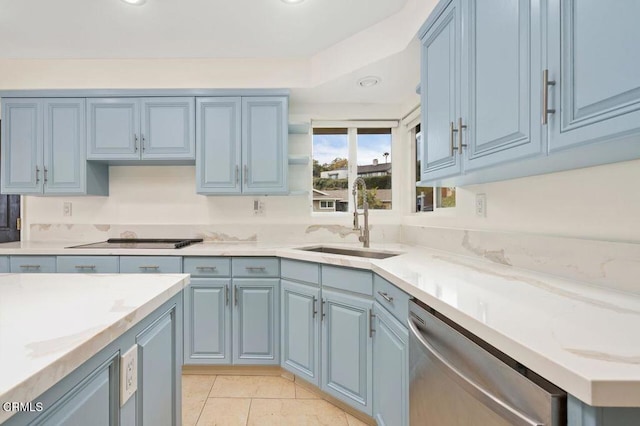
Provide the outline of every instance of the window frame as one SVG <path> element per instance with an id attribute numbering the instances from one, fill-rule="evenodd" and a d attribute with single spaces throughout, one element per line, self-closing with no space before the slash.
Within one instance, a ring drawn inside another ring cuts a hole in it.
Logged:
<path id="1" fill-rule="evenodd" d="M 361 129 L 390 128 L 391 144 L 390 150 L 391 158 L 396 158 L 396 146 L 398 142 L 398 136 L 399 120 L 311 120 L 311 137 L 313 137 L 315 129 L 347 129 L 348 169 L 348 196 L 349 202 L 347 211 L 341 211 L 325 212 L 313 211 L 313 206 L 311 206 L 311 217 L 342 217 L 353 216 L 354 209 L 351 192 L 354 183 L 357 176 L 357 133 L 359 128 Z M 393 176 L 392 171 L 392 209 L 373 209 L 369 210 L 369 214 L 375 216 L 389 216 L 396 215 L 400 212 L 399 183 L 399 178 Z M 312 147 L 311 152 L 311 163 L 313 163 L 313 139 L 311 142 Z M 310 192 L 314 191 L 312 178 Z"/>

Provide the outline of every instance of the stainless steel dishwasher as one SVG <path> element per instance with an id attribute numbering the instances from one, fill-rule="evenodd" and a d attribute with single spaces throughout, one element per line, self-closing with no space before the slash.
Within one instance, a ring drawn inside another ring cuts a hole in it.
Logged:
<path id="1" fill-rule="evenodd" d="M 498 425 L 557 426 L 566 424 L 566 393 L 509 357 L 455 324 L 434 310 L 418 301 L 412 300 L 409 307 L 410 349 L 410 426 L 489 426 Z"/>

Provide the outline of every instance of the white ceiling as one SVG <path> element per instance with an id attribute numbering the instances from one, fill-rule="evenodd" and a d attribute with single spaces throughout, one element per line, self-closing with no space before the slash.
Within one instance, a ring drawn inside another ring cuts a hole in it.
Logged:
<path id="1" fill-rule="evenodd" d="M 308 57 L 396 13 L 403 8 L 407 0 L 307 0 L 300 4 L 289 5 L 280 0 L 148 0 L 143 6 L 133 6 L 117 0 L 0 0 L 0 58 L 225 58 Z"/>
<path id="2" fill-rule="evenodd" d="M 419 79 L 419 45 L 415 34 L 438 0 L 305 0 L 302 4 L 289 5 L 280 0 L 147 0 L 143 6 L 130 6 L 119 0 L 0 0 L 0 85 L 13 88 L 81 87 L 84 80 L 92 87 L 144 87 L 287 87 L 292 89 L 291 101 L 295 103 L 414 104 L 419 101 L 414 92 Z M 381 83 L 372 88 L 362 88 L 356 82 L 366 74 L 381 77 Z M 115 59 L 134 59 L 138 61 L 120 61 Z M 70 67 L 74 72 L 63 72 Z"/>

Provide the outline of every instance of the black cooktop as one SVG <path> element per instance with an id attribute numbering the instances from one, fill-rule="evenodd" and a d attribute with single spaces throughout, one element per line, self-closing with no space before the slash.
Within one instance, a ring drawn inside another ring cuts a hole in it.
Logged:
<path id="1" fill-rule="evenodd" d="M 202 242 L 204 239 L 109 239 L 106 241 L 79 245 L 66 248 L 99 248 L 122 249 L 177 249 L 185 247 L 189 245 Z"/>

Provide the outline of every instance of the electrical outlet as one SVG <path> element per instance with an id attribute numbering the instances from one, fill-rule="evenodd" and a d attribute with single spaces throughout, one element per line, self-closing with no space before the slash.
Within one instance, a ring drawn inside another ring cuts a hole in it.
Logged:
<path id="1" fill-rule="evenodd" d="M 254 216 L 265 216 L 266 212 L 265 206 L 265 202 L 262 200 L 258 199 L 254 199 L 253 208 L 254 212 Z"/>
<path id="2" fill-rule="evenodd" d="M 482 193 L 483 194 L 476 194 L 475 203 L 475 208 L 476 216 L 481 217 L 486 217 L 487 213 L 487 203 L 486 194 Z"/>
<path id="3" fill-rule="evenodd" d="M 64 202 L 63 205 L 63 216 L 68 217 L 72 216 L 72 203 L 70 202 Z"/>
<path id="4" fill-rule="evenodd" d="M 120 363 L 120 402 L 122 407 L 130 397 L 136 392 L 138 379 L 137 376 L 137 369 L 138 359 L 137 355 L 138 351 L 138 346 L 136 344 L 128 350 L 125 354 L 121 356 Z"/>

